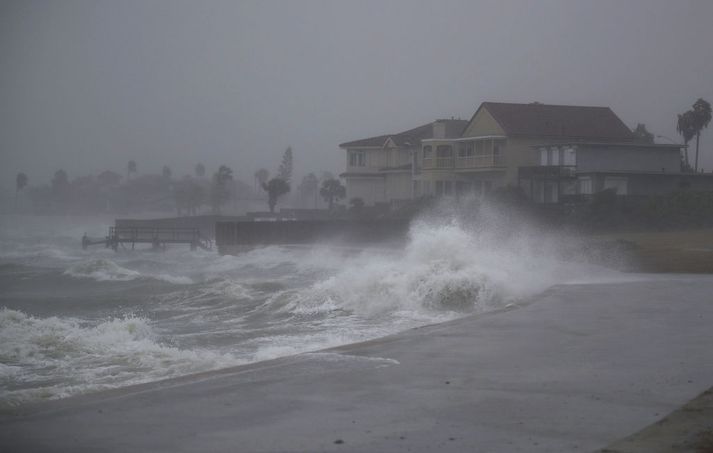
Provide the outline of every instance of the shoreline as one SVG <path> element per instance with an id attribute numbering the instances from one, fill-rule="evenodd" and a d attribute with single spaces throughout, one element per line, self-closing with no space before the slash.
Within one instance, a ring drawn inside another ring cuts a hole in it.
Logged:
<path id="1" fill-rule="evenodd" d="M 382 338 L 294 356 L 60 400 L 0 417 L 0 446 L 71 451 L 92 445 L 107 450 L 193 451 L 197 449 L 225 451 L 314 451 L 318 450 L 425 451 L 436 449 L 447 451 L 481 448 L 491 451 L 570 451 L 575 448 L 595 450 L 646 426 L 708 388 L 713 380 L 713 365 L 704 360 L 710 355 L 700 338 L 711 337 L 705 317 L 713 318 L 713 308 L 699 292 L 713 290 L 713 278 L 702 276 L 672 277 L 663 281 L 649 280 L 607 284 L 567 285 L 551 288 L 518 309 L 508 308 L 409 330 Z M 682 301 L 672 312 L 668 300 Z M 685 355 L 686 363 L 679 365 L 676 358 Z"/>

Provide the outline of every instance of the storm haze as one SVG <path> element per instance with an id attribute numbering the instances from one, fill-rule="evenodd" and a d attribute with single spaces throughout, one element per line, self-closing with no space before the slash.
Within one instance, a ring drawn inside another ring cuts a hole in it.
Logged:
<path id="1" fill-rule="evenodd" d="M 27 172 L 31 184 L 47 183 L 57 169 L 64 168 L 71 178 L 108 169 L 124 174 L 128 160 L 136 160 L 140 173 L 160 173 L 163 165 L 170 165 L 176 177 L 191 172 L 197 161 L 205 164 L 211 174 L 222 163 L 232 167 L 237 177 L 250 183 L 254 171 L 262 166 L 274 173 L 288 144 L 294 149 L 296 178 L 310 171 L 343 171 L 344 159 L 339 142 L 404 130 L 447 116 L 469 119 L 482 101 L 527 102 L 609 106 L 631 128 L 642 122 L 655 134 L 681 141 L 676 132 L 676 115 L 690 108 L 697 98 L 713 99 L 713 3 L 702 1 L 575 2 L 567 1 L 526 2 L 304 1 L 295 2 L 81 1 L 4 1 L 0 6 L 0 147 L 3 162 L 0 186 L 12 191 L 17 171 Z M 713 136 L 704 130 L 701 145 L 702 169 L 713 170 Z"/>

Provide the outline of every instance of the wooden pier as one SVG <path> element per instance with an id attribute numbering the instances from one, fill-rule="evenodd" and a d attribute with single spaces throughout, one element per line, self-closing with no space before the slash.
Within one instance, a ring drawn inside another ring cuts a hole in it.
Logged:
<path id="1" fill-rule="evenodd" d="M 90 238 L 85 235 L 82 239 L 82 245 L 83 249 L 87 249 L 90 245 L 103 245 L 107 248 L 111 248 L 115 251 L 118 251 L 119 247 L 126 248 L 130 243 L 132 251 L 136 244 L 151 244 L 154 249 L 158 250 L 165 249 L 168 244 L 185 244 L 189 245 L 191 250 L 195 250 L 199 248 L 206 250 L 212 250 L 212 241 L 201 236 L 199 228 L 161 227 L 118 227 L 114 226 L 109 228 L 109 233 L 106 237 L 101 239 L 95 238 Z"/>

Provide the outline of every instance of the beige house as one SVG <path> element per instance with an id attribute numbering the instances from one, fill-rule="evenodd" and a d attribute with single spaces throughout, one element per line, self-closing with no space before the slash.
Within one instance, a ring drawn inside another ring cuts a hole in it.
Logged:
<path id="1" fill-rule="evenodd" d="M 458 195 L 470 193 L 482 194 L 498 187 L 518 185 L 518 172 L 520 167 L 539 165 L 540 156 L 536 146 L 543 143 L 578 142 L 629 142 L 633 140 L 633 135 L 626 125 L 607 107 L 593 107 L 485 102 L 481 104 L 459 137 L 447 139 L 436 138 L 424 139 L 415 159 L 414 182 L 414 196 L 429 195 Z"/>
<path id="2" fill-rule="evenodd" d="M 521 185 L 520 168 L 541 166 L 541 150 L 543 143 L 560 154 L 552 159 L 564 163 L 570 157 L 564 147 L 556 148 L 556 144 L 567 144 L 572 149 L 577 143 L 620 144 L 620 148 L 634 142 L 634 136 L 628 127 L 607 107 L 548 105 L 536 103 L 525 104 L 484 102 L 469 121 L 457 120 L 439 120 L 399 134 L 385 135 L 344 143 L 339 146 L 346 151 L 347 167 L 342 176 L 346 181 L 348 199 L 361 198 L 369 205 L 377 203 L 394 203 L 422 196 L 445 195 L 483 194 L 495 188 Z M 532 196 L 546 191 L 545 182 L 532 180 L 526 185 Z"/>

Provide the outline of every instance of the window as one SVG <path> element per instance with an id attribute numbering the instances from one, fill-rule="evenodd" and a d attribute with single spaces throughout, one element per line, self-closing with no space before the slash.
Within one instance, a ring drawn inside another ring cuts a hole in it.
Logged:
<path id="1" fill-rule="evenodd" d="M 559 148 L 557 147 L 551 147 L 549 151 L 549 160 L 548 165 L 558 166 L 560 161 L 559 156 Z"/>
<path id="2" fill-rule="evenodd" d="M 422 194 L 424 195 L 428 195 L 432 194 L 432 186 L 431 181 L 427 180 L 424 180 L 422 186 Z"/>
<path id="3" fill-rule="evenodd" d="M 576 153 L 575 148 L 571 147 L 566 147 L 565 149 L 564 147 L 563 165 L 568 166 L 576 166 Z"/>
<path id="4" fill-rule="evenodd" d="M 548 150 L 545 148 L 539 148 L 540 154 L 540 165 L 543 166 L 547 166 L 548 164 Z"/>
<path id="5" fill-rule="evenodd" d="M 454 182 L 446 180 L 448 181 L 444 181 L 444 195 L 452 195 L 453 193 L 453 183 Z"/>
<path id="6" fill-rule="evenodd" d="M 458 157 L 469 157 L 474 155 L 474 147 L 473 142 L 463 142 L 459 143 L 458 153 Z"/>
<path id="7" fill-rule="evenodd" d="M 484 141 L 482 140 L 478 140 L 475 144 L 475 152 L 477 156 L 481 156 L 485 154 L 484 143 Z"/>
<path id="8" fill-rule="evenodd" d="M 593 192 L 592 182 L 591 177 L 580 177 L 578 181 L 579 185 L 579 193 L 582 194 L 587 195 L 591 195 Z"/>
<path id="9" fill-rule="evenodd" d="M 356 167 L 365 167 L 365 151 L 351 151 L 349 154 L 349 166 Z"/>

